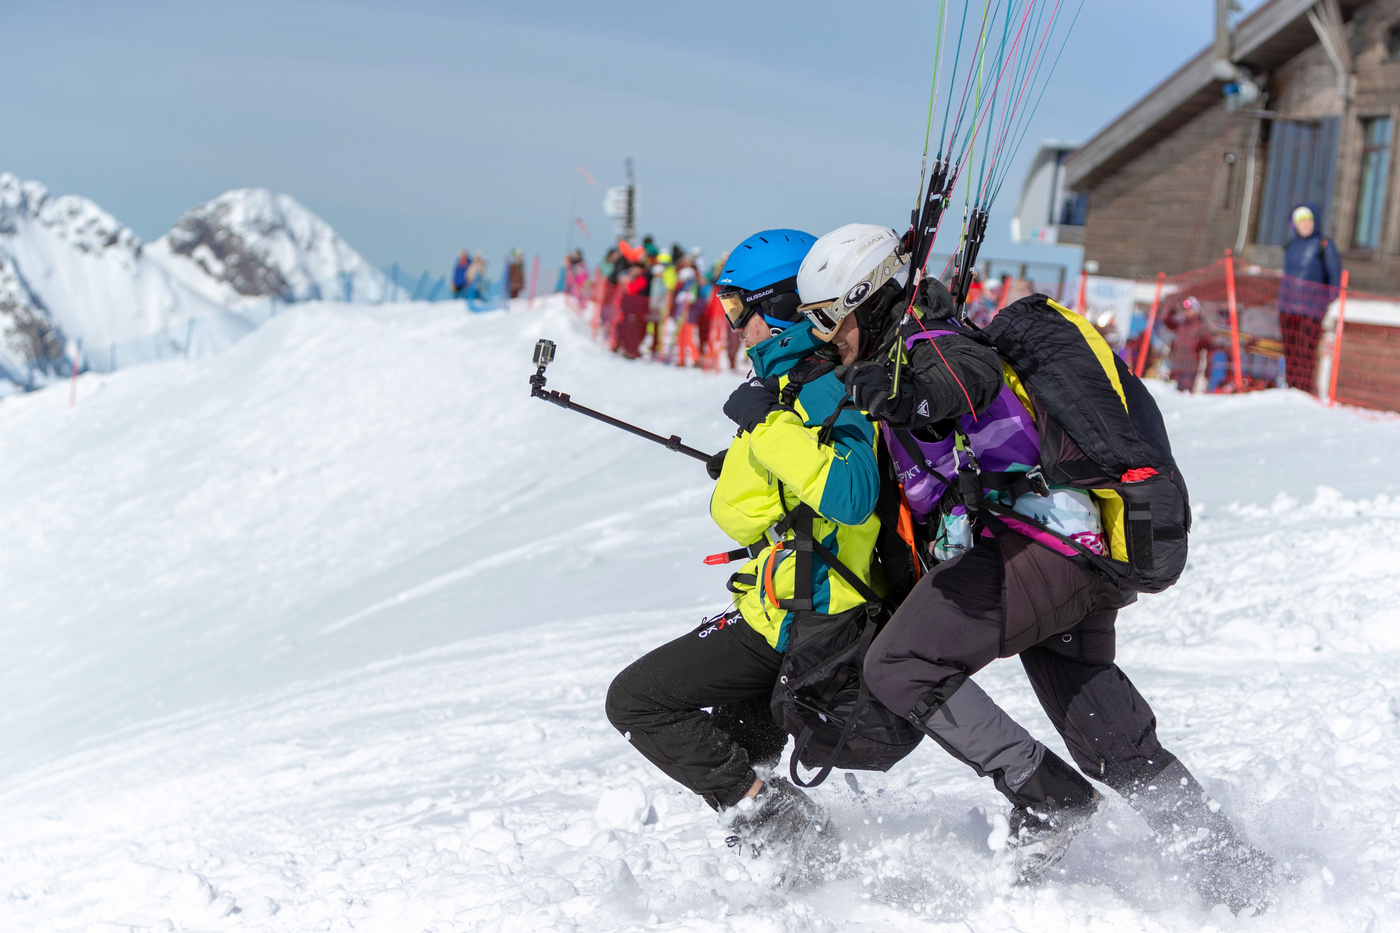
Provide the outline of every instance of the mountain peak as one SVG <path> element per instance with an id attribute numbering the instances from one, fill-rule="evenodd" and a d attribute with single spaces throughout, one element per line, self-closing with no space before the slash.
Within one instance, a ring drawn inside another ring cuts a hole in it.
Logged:
<path id="1" fill-rule="evenodd" d="M 277 297 L 289 300 L 350 297 L 361 300 L 378 300 L 384 293 L 383 278 L 323 220 L 289 195 L 277 194 L 263 188 L 244 188 L 229 191 L 186 213 L 165 237 L 170 253 L 188 258 L 210 276 L 231 286 L 240 295 L 252 297 Z"/>

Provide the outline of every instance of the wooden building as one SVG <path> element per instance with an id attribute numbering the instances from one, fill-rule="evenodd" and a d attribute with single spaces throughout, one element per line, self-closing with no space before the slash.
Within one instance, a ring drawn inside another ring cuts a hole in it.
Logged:
<path id="1" fill-rule="evenodd" d="M 1308 200 L 1320 207 L 1323 232 L 1339 246 L 1354 289 L 1400 295 L 1400 184 L 1395 153 L 1400 122 L 1400 0 L 1269 0 L 1237 24 L 1230 37 L 1201 52 L 1066 159 L 1065 186 L 1089 198 L 1083 236 L 1085 261 L 1097 262 L 1101 276 L 1150 277 L 1161 271 L 1173 274 L 1211 263 L 1231 248 L 1245 262 L 1280 269 L 1293 205 Z"/>

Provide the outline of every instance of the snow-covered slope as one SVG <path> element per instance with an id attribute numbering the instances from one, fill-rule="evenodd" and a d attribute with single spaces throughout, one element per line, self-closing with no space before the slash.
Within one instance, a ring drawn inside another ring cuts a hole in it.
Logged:
<path id="1" fill-rule="evenodd" d="M 186 214 L 166 236 L 144 245 L 133 232 L 89 200 L 71 194 L 53 198 L 42 184 L 0 173 L 0 378 L 25 383 L 30 363 L 62 356 L 66 340 L 78 338 L 105 362 L 113 345 L 126 345 L 162 333 L 186 340 L 185 322 L 194 317 L 206 322 L 201 340 L 225 346 L 266 316 L 267 297 L 288 301 L 311 299 L 381 301 L 386 293 L 386 278 L 343 241 L 327 223 L 289 197 L 258 189 L 233 190 Z M 150 357 L 143 347 L 125 346 L 122 357 L 131 361 Z"/>
<path id="2" fill-rule="evenodd" d="M 262 189 L 236 189 L 186 213 L 169 233 L 149 246 L 149 253 L 176 276 L 220 301 L 233 302 L 240 298 L 318 299 L 375 302 L 383 300 L 388 283 L 383 273 L 371 266 L 322 219 L 289 196 Z"/>
<path id="3" fill-rule="evenodd" d="M 705 514 L 710 485 L 699 464 L 526 396 L 531 346 L 543 334 L 561 343 L 550 381 L 579 400 L 712 449 L 731 431 L 719 409 L 734 380 L 617 360 L 577 336 L 563 311 L 466 317 L 426 305 L 405 313 L 315 303 L 274 319 L 221 357 L 81 378 L 75 411 L 63 392 L 43 391 L 0 405 L 0 458 L 6 465 L 0 579 L 7 614 L 0 641 L 0 930 L 958 930 L 1395 930 L 1400 812 L 1392 775 L 1400 760 L 1400 487 L 1400 421 L 1327 410 L 1291 391 L 1232 398 L 1161 396 L 1198 512 L 1191 565 L 1179 586 L 1123 612 L 1119 660 L 1156 709 L 1164 739 L 1196 771 L 1253 841 L 1289 862 L 1298 879 L 1268 916 L 1243 920 L 1201 907 L 1126 804 L 1114 799 L 1047 884 L 1035 890 L 1009 888 L 986 841 L 1004 804 L 994 790 L 930 744 L 887 775 L 858 775 L 859 793 L 838 777 L 817 790 L 847 837 L 844 875 L 807 892 L 773 889 L 767 863 L 735 857 L 706 807 L 647 764 L 606 724 L 601 705 L 608 681 L 624 664 L 723 606 L 725 570 L 699 560 L 726 545 Z M 978 681 L 1058 748 L 1016 661 L 1000 661 Z"/>

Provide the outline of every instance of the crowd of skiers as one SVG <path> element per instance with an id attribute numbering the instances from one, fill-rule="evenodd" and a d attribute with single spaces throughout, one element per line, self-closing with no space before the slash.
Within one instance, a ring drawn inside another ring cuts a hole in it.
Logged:
<path id="1" fill-rule="evenodd" d="M 610 349 L 629 359 L 648 357 L 682 366 L 700 366 L 703 360 L 725 356 L 731 369 L 735 366 L 742 341 L 723 324 L 723 314 L 714 284 L 727 257 L 708 265 L 697 247 L 687 250 L 677 243 L 663 250 L 649 234 L 636 245 L 620 240 L 590 272 L 578 250 L 566 257 L 564 275 L 565 289 L 581 303 L 595 308 L 595 325 Z"/>
<path id="2" fill-rule="evenodd" d="M 1039 881 L 1090 823 L 1102 800 L 1094 781 L 1118 793 L 1139 813 L 1201 897 L 1239 912 L 1265 908 L 1275 877 L 1274 861 L 1245 842 L 1185 765 L 1159 742 L 1152 708 L 1114 662 L 1117 613 L 1137 596 L 1169 586 L 1184 565 L 1190 509 L 1155 402 L 1086 320 L 1040 295 L 1022 298 L 980 330 L 936 277 L 918 277 L 905 239 L 889 228 L 853 223 L 818 238 L 796 230 L 767 230 L 746 239 L 706 273 L 685 252 L 622 244 L 606 261 L 604 301 L 614 308 L 618 352 L 635 358 L 648 335 L 655 353 L 667 320 L 698 324 L 695 307 L 715 304 L 728 331 L 743 342 L 753 371 L 722 406 L 737 434 L 710 462 L 712 519 L 740 548 L 716 559 L 745 561 L 728 582 L 732 608 L 641 657 L 616 677 L 606 698 L 606 716 L 640 754 L 718 811 L 739 851 L 781 859 L 789 881 L 823 877 L 841 858 L 841 832 L 822 805 L 798 786 L 798 765 L 888 769 L 925 737 L 993 783 L 1010 804 L 1008 849 L 1020 884 Z M 1072 755 L 1072 766 L 1016 721 L 976 684 L 975 675 L 995 658 L 1019 656 L 1032 689 Z M 773 772 L 791 734 L 796 736 L 790 780 Z"/>

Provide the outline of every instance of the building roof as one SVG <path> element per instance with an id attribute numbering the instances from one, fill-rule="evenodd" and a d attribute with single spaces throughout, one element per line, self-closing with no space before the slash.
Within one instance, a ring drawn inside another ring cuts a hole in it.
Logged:
<path id="1" fill-rule="evenodd" d="M 1214 49 L 1208 46 L 1129 108 L 1066 161 L 1066 186 L 1087 194 L 1114 171 L 1222 99 L 1221 83 L 1212 72 Z M 1306 15 L 1317 0 L 1268 0 L 1238 24 L 1235 31 L 1233 61 L 1250 68 L 1256 76 L 1279 67 L 1318 41 Z M 1344 18 L 1371 0 L 1338 0 Z"/>

